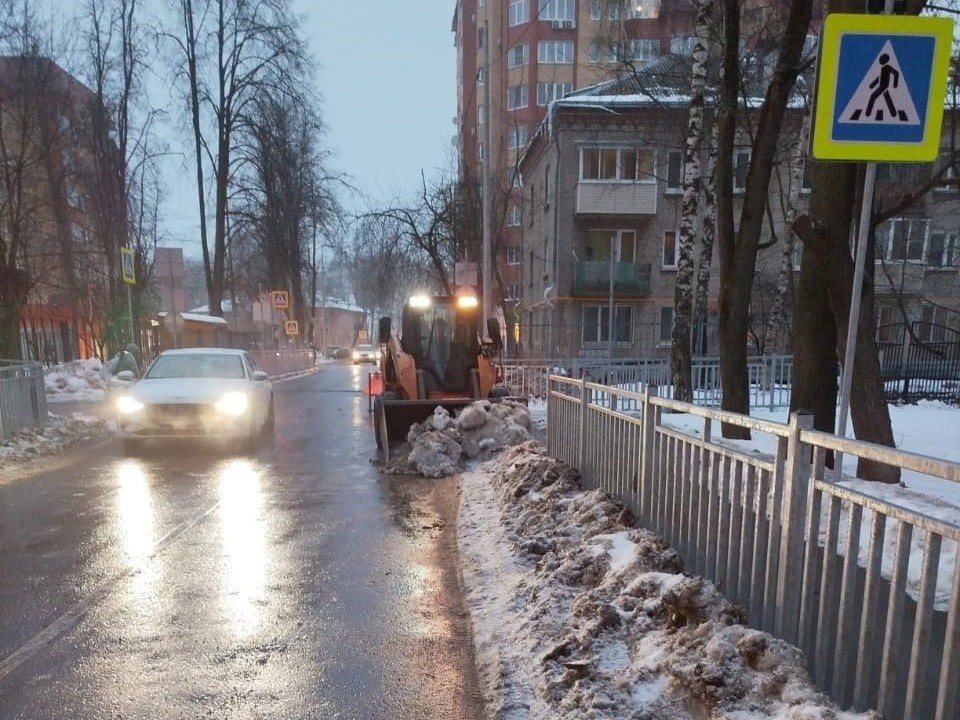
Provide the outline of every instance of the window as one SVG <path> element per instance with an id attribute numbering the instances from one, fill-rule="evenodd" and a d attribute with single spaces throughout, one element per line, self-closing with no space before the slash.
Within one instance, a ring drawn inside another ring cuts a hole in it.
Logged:
<path id="1" fill-rule="evenodd" d="M 596 21 L 601 20 L 602 16 L 602 0 L 591 0 L 590 13 L 590 19 Z"/>
<path id="2" fill-rule="evenodd" d="M 682 192 L 683 186 L 683 153 L 679 151 L 669 151 L 668 156 L 667 168 L 666 189 L 666 193 L 677 193 Z"/>
<path id="3" fill-rule="evenodd" d="M 539 4 L 538 19 L 545 21 L 572 21 L 575 17 L 575 0 L 539 0 Z"/>
<path id="4" fill-rule="evenodd" d="M 960 257 L 957 234 L 938 230 L 930 232 L 927 251 L 927 264 L 932 267 L 943 268 L 953 268 Z"/>
<path id="5" fill-rule="evenodd" d="M 883 342 L 889 342 L 891 338 L 890 324 L 893 324 L 893 307 L 884 305 L 878 307 L 876 321 L 876 340 Z"/>
<path id="6" fill-rule="evenodd" d="M 522 299 L 522 283 L 516 282 L 512 282 L 506 284 L 506 299 L 514 300 L 518 300 Z"/>
<path id="7" fill-rule="evenodd" d="M 568 82 L 537 82 L 537 105 L 541 107 L 547 106 L 551 102 L 561 99 L 565 95 L 573 90 L 573 84 Z"/>
<path id="8" fill-rule="evenodd" d="M 526 84 L 521 84 L 508 87 L 507 94 L 507 106 L 508 110 L 512 110 L 527 107 L 528 101 L 528 88 Z"/>
<path id="9" fill-rule="evenodd" d="M 600 63 L 601 53 L 600 44 L 597 42 L 590 42 L 588 46 L 587 55 L 588 62 L 593 63 Z"/>
<path id="10" fill-rule="evenodd" d="M 589 180 L 633 182 L 655 182 L 653 175 L 653 151 L 645 148 L 617 147 L 582 147 L 581 152 L 581 163 L 580 180 Z"/>
<path id="11" fill-rule="evenodd" d="M 520 67 L 526 65 L 528 62 L 528 46 L 525 44 L 520 44 L 510 47 L 507 54 L 507 63 L 509 69 Z"/>
<path id="12" fill-rule="evenodd" d="M 621 51 L 623 60 L 629 62 L 648 62 L 657 59 L 660 54 L 660 43 L 659 39 L 634 39 L 626 41 L 622 44 Z"/>
<path id="13" fill-rule="evenodd" d="M 508 12 L 508 23 L 510 27 L 515 26 L 529 22 L 529 11 L 528 0 L 511 0 Z"/>
<path id="14" fill-rule="evenodd" d="M 750 151 L 737 151 L 735 156 L 734 171 L 734 179 L 733 188 L 735 192 L 744 192 L 746 185 L 746 181 L 749 165 L 751 155 Z"/>
<path id="15" fill-rule="evenodd" d="M 571 41 L 563 41 L 550 40 L 546 41 L 539 41 L 538 46 L 538 62 L 542 64 L 572 64 L 574 60 L 574 43 Z"/>
<path id="16" fill-rule="evenodd" d="M 677 235 L 675 231 L 665 231 L 663 237 L 663 243 L 662 264 L 664 268 L 675 269 L 678 263 L 679 249 L 677 241 Z"/>
<path id="17" fill-rule="evenodd" d="M 673 316 L 673 307 L 662 307 L 660 310 L 659 335 L 658 340 L 658 345 L 672 345 Z"/>
<path id="18" fill-rule="evenodd" d="M 659 17 L 660 4 L 660 0 L 630 0 L 625 13 L 626 18 L 631 19 L 654 19 Z"/>
<path id="19" fill-rule="evenodd" d="M 533 277 L 534 255 L 533 250 L 530 250 L 528 254 L 529 255 L 528 264 L 528 286 L 531 287 L 533 286 Z"/>
<path id="20" fill-rule="evenodd" d="M 480 103 L 477 108 L 477 124 L 482 125 L 485 120 L 485 115 L 484 106 Z"/>
<path id="21" fill-rule="evenodd" d="M 914 331 L 921 341 L 926 342 L 941 342 L 945 340 L 947 326 L 949 321 L 947 308 L 928 304 L 922 306 L 920 323 L 914 323 Z"/>
<path id="22" fill-rule="evenodd" d="M 520 247 L 512 246 L 507 246 L 507 263 L 514 265 L 522 263 L 522 250 Z M 515 295 L 510 297 L 519 297 Z"/>
<path id="23" fill-rule="evenodd" d="M 551 166 L 547 164 L 544 171 L 543 198 L 544 210 L 548 210 L 550 206 L 549 183 Z"/>
<path id="24" fill-rule="evenodd" d="M 478 0 L 477 4 L 479 8 L 480 7 L 484 7 L 486 4 L 486 0 Z"/>
<path id="25" fill-rule="evenodd" d="M 934 170 L 940 173 L 939 181 L 934 187 L 934 192 L 956 192 L 958 189 L 957 179 L 958 175 L 956 171 L 958 159 L 950 154 L 945 154 L 940 157 L 938 166 L 939 170 Z"/>
<path id="26" fill-rule="evenodd" d="M 520 149 L 526 146 L 528 138 L 527 125 L 517 125 L 509 127 L 507 142 L 508 149 Z"/>
<path id="27" fill-rule="evenodd" d="M 477 38 L 478 48 L 483 48 L 485 45 L 485 28 L 480 26 L 477 30 Z"/>
<path id="28" fill-rule="evenodd" d="M 808 193 L 812 188 L 812 176 L 813 158 L 808 156 L 804 160 L 803 174 L 801 182 L 801 193 Z"/>
<path id="29" fill-rule="evenodd" d="M 520 206 L 512 205 L 508 208 L 506 220 L 506 225 L 510 227 L 519 227 L 522 223 L 522 211 Z"/>
<path id="30" fill-rule="evenodd" d="M 478 142 L 478 159 L 482 162 L 485 158 L 485 148 L 483 142 Z"/>
<path id="31" fill-rule="evenodd" d="M 584 305 L 583 310 L 583 325 L 582 342 L 587 343 L 610 343 L 610 309 L 608 305 Z M 619 343 L 630 343 L 632 339 L 632 307 L 619 305 L 614 307 L 614 342 Z"/>
<path id="32" fill-rule="evenodd" d="M 583 250 L 586 261 L 608 261 L 612 249 L 615 262 L 624 262 L 631 263 L 635 262 L 637 241 L 635 231 L 628 229 L 620 229 L 616 230 L 587 230 Z"/>
<path id="33" fill-rule="evenodd" d="M 477 70 L 477 85 L 482 87 L 485 83 L 485 68 L 481 68 Z"/>
<path id="34" fill-rule="evenodd" d="M 619 0 L 609 0 L 608 5 L 608 18 L 611 20 L 619 20 L 621 16 L 620 4 Z"/>
<path id="35" fill-rule="evenodd" d="M 696 39 L 694 36 L 686 35 L 678 35 L 671 38 L 670 45 L 670 53 L 681 56 L 692 56 Z"/>
<path id="36" fill-rule="evenodd" d="M 66 193 L 67 201 L 70 207 L 76 209 L 80 209 L 82 205 L 82 195 L 79 189 L 75 183 L 68 180 L 66 183 Z"/>
<path id="37" fill-rule="evenodd" d="M 875 241 L 877 258 L 895 261 L 923 262 L 928 220 L 924 218 L 896 218 L 880 224 L 876 230 Z"/>

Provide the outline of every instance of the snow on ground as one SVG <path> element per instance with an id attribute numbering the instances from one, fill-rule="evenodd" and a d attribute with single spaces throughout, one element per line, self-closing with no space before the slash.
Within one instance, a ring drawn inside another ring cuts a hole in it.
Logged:
<path id="1" fill-rule="evenodd" d="M 840 712 L 813 689 L 797 650 L 768 635 L 742 626 L 740 611 L 725 601 L 708 581 L 682 575 L 678 557 L 658 536 L 632 526 L 628 511 L 599 491 L 580 491 L 576 472 L 547 457 L 541 445 L 529 442 L 505 450 L 499 460 L 470 460 L 463 478 L 458 537 L 482 683 L 490 711 L 497 720 L 541 719 L 680 720 L 697 717 L 738 720 L 778 717 L 787 720 L 851 720 L 876 716 Z M 460 471 L 466 457 L 482 459 L 546 426 L 546 402 L 532 400 L 527 410 L 489 402 L 456 419 L 441 411 L 411 433 L 412 444 L 394 471 L 409 471 L 410 451 L 420 449 L 413 462 L 432 477 Z M 929 401 L 913 406 L 890 406 L 898 447 L 960 463 L 960 408 Z M 847 480 L 847 485 L 951 523 L 960 523 L 960 485 L 905 472 L 901 487 Z M 0 461 L 28 459 L 106 432 L 104 422 L 76 414 L 71 418 L 52 416 L 47 429 L 23 433 L 0 447 Z M 100 399 L 104 390 L 96 360 L 52 369 L 47 378 L 48 400 Z M 722 441 L 746 452 L 773 454 L 773 437 L 756 432 L 752 441 Z M 703 420 L 695 415 L 665 414 L 662 422 L 694 434 L 702 433 Z M 753 416 L 785 423 L 787 411 L 756 410 Z M 945 542 L 942 562 L 956 562 L 956 548 Z M 918 544 L 910 561 L 911 571 L 919 566 Z"/>
<path id="2" fill-rule="evenodd" d="M 68 447 L 104 437 L 110 432 L 107 421 L 76 412 L 71 417 L 50 413 L 48 422 L 44 427 L 20 430 L 6 440 L 0 442 L 0 467 L 9 464 L 27 462 L 41 456 L 54 454 Z"/>

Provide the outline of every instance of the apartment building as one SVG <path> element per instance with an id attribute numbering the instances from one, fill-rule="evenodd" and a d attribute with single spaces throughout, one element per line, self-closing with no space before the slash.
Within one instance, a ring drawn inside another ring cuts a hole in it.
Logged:
<path id="1" fill-rule="evenodd" d="M 452 28 L 456 36 L 458 97 L 458 145 L 461 179 L 479 183 L 484 158 L 488 158 L 491 181 L 493 247 L 496 254 L 495 302 L 503 306 L 508 326 L 508 347 L 515 349 L 520 318 L 517 309 L 522 295 L 522 228 L 525 221 L 518 159 L 545 116 L 551 103 L 573 91 L 613 76 L 625 68 L 640 68 L 669 53 L 690 52 L 693 21 L 692 8 L 689 0 L 457 0 Z M 490 123 L 488 148 L 484 123 Z M 489 68 L 483 71 L 488 56 Z"/>
<path id="2" fill-rule="evenodd" d="M 18 277 L 19 297 L 11 298 L 20 309 L 19 336 L 20 356 L 53 362 L 99 354 L 97 344 L 109 305 L 111 273 L 120 274 L 108 259 L 106 244 L 119 248 L 126 231 L 124 200 L 115 180 L 121 159 L 109 135 L 109 124 L 92 91 L 52 61 L 39 57 L 0 57 L 0 149 L 3 159 L 3 182 L 0 186 L 0 230 L 3 239 L 3 273 Z"/>

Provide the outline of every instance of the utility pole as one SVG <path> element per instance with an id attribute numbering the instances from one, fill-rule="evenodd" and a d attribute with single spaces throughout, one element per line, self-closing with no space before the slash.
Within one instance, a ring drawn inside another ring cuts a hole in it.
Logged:
<path id="1" fill-rule="evenodd" d="M 483 339 L 489 342 L 488 320 L 491 316 L 491 277 L 492 251 L 490 219 L 491 211 L 490 174 L 489 170 L 490 140 L 491 135 L 490 124 L 490 50 L 489 23 L 485 17 L 483 37 L 484 53 L 483 69 L 484 107 L 483 118 L 484 122 L 483 141 L 482 176 L 482 299 Z"/>

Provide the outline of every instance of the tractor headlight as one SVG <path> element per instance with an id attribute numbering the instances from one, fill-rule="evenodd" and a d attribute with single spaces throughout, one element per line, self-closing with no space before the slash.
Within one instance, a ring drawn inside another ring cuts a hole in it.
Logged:
<path id="1" fill-rule="evenodd" d="M 432 303 L 431 298 L 425 295 L 415 295 L 410 297 L 408 303 L 411 308 L 420 309 L 425 309 L 430 307 Z"/>
<path id="2" fill-rule="evenodd" d="M 361 356 L 359 352 L 359 351 L 354 350 L 352 356 L 353 360 L 359 360 Z"/>
<path id="3" fill-rule="evenodd" d="M 235 391 L 226 393 L 222 398 L 215 403 L 216 409 L 223 414 L 235 417 L 240 416 L 247 412 L 249 405 L 249 400 L 246 394 Z"/>
<path id="4" fill-rule="evenodd" d="M 117 398 L 116 403 L 116 408 L 119 413 L 124 414 L 131 414 L 139 411 L 144 408 L 144 404 L 129 396 L 124 395 Z"/>
<path id="5" fill-rule="evenodd" d="M 465 295 L 457 297 L 457 307 L 463 309 L 474 308 L 478 307 L 478 300 L 476 296 L 472 295 Z"/>

